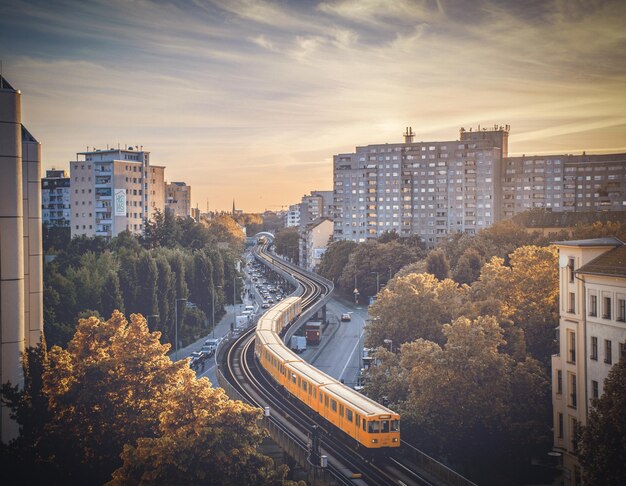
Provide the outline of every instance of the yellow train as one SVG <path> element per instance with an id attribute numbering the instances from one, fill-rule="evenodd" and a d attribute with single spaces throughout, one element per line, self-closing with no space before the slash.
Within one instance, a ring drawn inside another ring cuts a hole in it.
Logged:
<path id="1" fill-rule="evenodd" d="M 279 335 L 283 328 L 292 322 L 301 313 L 301 297 L 289 297 L 274 306 L 260 318 L 256 331 L 255 352 L 258 361 L 277 383 L 281 385 L 290 393 L 333 425 L 343 431 L 362 446 L 373 449 L 389 447 L 398 447 L 400 443 L 400 415 L 368 398 L 317 369 L 303 360 L 284 345 Z"/>

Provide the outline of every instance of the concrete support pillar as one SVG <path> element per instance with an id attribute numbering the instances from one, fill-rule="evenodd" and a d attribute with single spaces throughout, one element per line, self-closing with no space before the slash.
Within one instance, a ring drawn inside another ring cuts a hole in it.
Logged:
<path id="1" fill-rule="evenodd" d="M 36 347 L 40 340 L 43 333 L 43 318 L 42 311 L 43 307 L 42 260 L 42 220 L 41 189 L 41 146 L 23 126 L 22 129 L 22 183 L 23 191 L 24 267 L 25 347 Z"/>
<path id="2" fill-rule="evenodd" d="M 22 154 L 21 95 L 4 81 L 0 86 L 0 175 L 0 251 L 0 379 L 2 383 L 10 382 L 15 385 L 23 386 L 23 373 L 21 355 L 24 350 L 24 264 L 23 237 Z M 0 439 L 5 443 L 18 435 L 18 425 L 9 418 L 9 410 L 5 407 L 1 408 Z"/>

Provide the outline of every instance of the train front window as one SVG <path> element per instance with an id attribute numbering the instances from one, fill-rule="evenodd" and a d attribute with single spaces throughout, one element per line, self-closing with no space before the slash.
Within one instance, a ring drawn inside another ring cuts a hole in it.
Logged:
<path id="1" fill-rule="evenodd" d="M 383 422 L 382 420 L 382 433 L 388 433 L 389 431 L 389 422 L 388 420 L 384 420 Z"/>
<path id="2" fill-rule="evenodd" d="M 379 433 L 380 431 L 380 421 L 373 420 L 375 421 L 368 421 L 368 433 Z"/>
<path id="3" fill-rule="evenodd" d="M 391 431 L 394 432 L 399 432 L 400 430 L 400 421 L 398 420 L 392 420 L 391 423 Z"/>

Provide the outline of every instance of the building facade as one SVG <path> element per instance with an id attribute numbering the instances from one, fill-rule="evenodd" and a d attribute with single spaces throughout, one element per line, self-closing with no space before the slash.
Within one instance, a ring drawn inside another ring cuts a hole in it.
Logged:
<path id="1" fill-rule="evenodd" d="M 300 204 L 293 204 L 295 205 L 290 205 L 285 219 L 285 227 L 294 227 L 298 228 L 300 225 Z"/>
<path id="2" fill-rule="evenodd" d="M 334 155 L 334 239 L 346 239 L 358 242 L 377 237 L 387 231 L 394 231 L 402 236 L 419 235 L 431 247 L 454 231 L 473 233 L 492 224 L 501 218 L 499 206 L 499 186 L 494 181 L 499 180 L 502 161 L 502 148 L 496 145 L 496 141 L 508 141 L 508 127 L 497 127 L 479 137 L 466 137 L 470 132 L 461 131 L 461 141 L 429 142 L 413 142 L 414 134 L 410 128 L 406 130 L 404 143 L 372 145 L 356 148 L 356 153 Z"/>
<path id="3" fill-rule="evenodd" d="M 23 386 L 22 354 L 26 348 L 36 346 L 40 341 L 43 331 L 42 235 L 41 190 L 41 145 L 21 123 L 21 92 L 13 88 L 5 79 L 0 76 L 0 161 L 2 177 L 0 177 L 0 317 L 0 379 L 2 383 L 10 382 L 14 385 Z M 9 409 L 0 405 L 0 438 L 5 444 L 19 434 L 19 428 L 11 418 Z"/>
<path id="4" fill-rule="evenodd" d="M 41 185 L 42 211 L 42 220 L 43 224 L 49 227 L 70 227 L 71 215 L 71 206 L 70 179 L 65 170 L 57 170 L 54 169 L 46 171 L 46 177 L 42 178 Z"/>
<path id="5" fill-rule="evenodd" d="M 592 399 L 602 396 L 604 382 L 612 366 L 622 357 L 626 358 L 626 245 L 617 238 L 603 238 L 599 239 L 557 242 L 559 251 L 559 287 L 560 291 L 559 352 L 552 356 L 552 388 L 554 447 L 562 456 L 563 478 L 566 486 L 579 486 L 582 482 L 582 473 L 576 457 L 577 437 L 581 425 L 586 425 Z"/>
<path id="6" fill-rule="evenodd" d="M 332 237 L 334 226 L 331 218 L 322 217 L 308 224 L 301 236 L 301 247 L 303 248 L 302 257 L 304 258 L 299 261 L 300 266 L 308 270 L 313 271 L 320 262 L 323 254 L 324 254 Z"/>
<path id="7" fill-rule="evenodd" d="M 157 212 L 164 214 L 165 210 L 166 193 L 165 170 L 164 166 L 151 165 L 148 172 L 149 174 L 149 195 L 150 199 L 149 204 L 149 216 L 152 220 Z"/>
<path id="8" fill-rule="evenodd" d="M 130 146 L 128 149 L 118 149 L 96 150 L 77 153 L 77 160 L 70 162 L 71 226 L 72 237 L 80 235 L 111 238 L 126 230 L 136 234 L 142 233 L 144 221 L 151 217 L 155 209 L 161 204 L 158 195 L 154 194 L 156 207 L 152 205 L 152 180 L 162 180 L 163 169 L 155 165 L 153 172 L 150 163 L 150 153 Z"/>
<path id="9" fill-rule="evenodd" d="M 380 144 L 357 147 L 354 153 L 335 155 L 333 161 L 335 238 L 359 241 L 377 237 L 386 231 L 395 231 L 402 236 L 419 235 L 428 246 L 434 246 L 451 233 L 464 232 L 472 234 L 497 222 L 533 208 L 544 208 L 550 211 L 618 211 L 626 210 L 626 154 L 534 156 L 508 157 L 508 138 L 510 129 L 507 125 L 475 130 L 460 130 L 459 140 L 440 142 L 414 142 L 415 135 L 409 127 L 404 135 L 404 143 Z"/>
<path id="10" fill-rule="evenodd" d="M 172 182 L 166 184 L 166 209 L 171 212 L 177 217 L 185 218 L 191 216 L 191 187 L 184 182 Z"/>

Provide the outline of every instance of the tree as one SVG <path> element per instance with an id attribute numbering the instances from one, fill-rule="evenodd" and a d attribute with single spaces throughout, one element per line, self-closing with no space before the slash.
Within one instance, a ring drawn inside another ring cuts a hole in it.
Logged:
<path id="1" fill-rule="evenodd" d="M 110 485 L 141 484 L 194 484 L 198 483 L 225 484 L 274 485 L 282 484 L 287 471 L 286 466 L 274 472 L 272 459 L 257 453 L 256 448 L 266 434 L 256 425 L 262 412 L 238 401 L 229 400 L 222 388 L 212 389 L 206 377 L 198 380 L 190 373 L 185 373 L 181 382 L 170 398 L 172 404 L 160 417 L 158 438 L 139 438 L 136 446 L 126 445 L 122 456 L 124 463 L 113 475 Z"/>
<path id="2" fill-rule="evenodd" d="M 443 280 L 450 277 L 450 267 L 449 262 L 444 252 L 440 250 L 432 250 L 428 255 L 426 260 L 427 266 L 427 272 L 432 274 L 440 280 Z"/>
<path id="3" fill-rule="evenodd" d="M 344 269 L 347 265 L 351 254 L 357 248 L 358 244 L 355 242 L 348 240 L 333 241 L 328 247 L 326 251 L 322 256 L 318 271 L 321 275 L 332 281 L 337 285 Z"/>
<path id="4" fill-rule="evenodd" d="M 277 233 L 274 240 L 274 245 L 277 253 L 279 254 L 293 259 L 297 265 L 299 258 L 299 236 L 298 229 L 294 227 L 295 228 L 285 228 Z"/>
<path id="5" fill-rule="evenodd" d="M 207 379 L 197 380 L 186 359 L 173 363 L 167 355 L 170 346 L 159 343 L 159 332 L 149 332 L 145 319 L 141 315 L 133 314 L 129 323 L 120 312 L 115 312 L 107 322 L 95 317 L 82 319 L 66 349 L 54 346 L 46 357 L 45 346 L 27 354 L 24 391 L 9 387 L 3 387 L 3 401 L 8 398 L 24 432 L 20 440 L 3 448 L 3 457 L 17 458 L 11 465 L 24 477 L 43 478 L 56 484 L 104 484 L 118 468 L 114 481 L 132 477 L 150 483 L 186 484 L 189 478 L 202 478 L 210 471 L 213 484 L 277 484 L 284 476 L 284 469 L 273 474 L 270 461 L 255 450 L 264 434 L 257 426 L 259 410 L 239 402 L 228 400 L 222 389 L 213 389 Z M 33 460 L 23 471 L 26 459 Z M 119 457 L 124 450 L 124 463 Z"/>
<path id="6" fill-rule="evenodd" d="M 375 303 L 370 306 L 370 322 L 366 328 L 366 345 L 371 348 L 383 345 L 385 339 L 392 339 L 395 348 L 404 343 L 414 341 L 421 338 L 438 343 L 443 343 L 442 325 L 462 315 L 472 315 L 473 311 L 467 300 L 468 288 L 460 286 L 450 279 L 439 281 L 432 274 L 412 274 L 394 279 L 379 295 Z"/>
<path id="7" fill-rule="evenodd" d="M 479 278 L 481 269 L 484 263 L 484 259 L 480 253 L 475 248 L 469 247 L 460 257 L 454 269 L 454 280 L 460 284 L 471 284 Z"/>
<path id="8" fill-rule="evenodd" d="M 587 421 L 587 425 L 582 427 L 581 439 L 579 443 L 579 458 L 582 468 L 584 483 L 592 485 L 599 484 L 610 486 L 616 486 L 626 484 L 626 421 L 623 414 L 626 409 L 626 359 L 622 359 L 612 367 L 605 382 L 602 397 L 593 400 Z"/>
<path id="9" fill-rule="evenodd" d="M 493 314 L 502 319 L 510 319 L 524 331 L 528 351 L 536 358 L 546 365 L 554 349 L 553 331 L 558 322 L 558 276 L 557 253 L 555 247 L 522 246 L 509 255 L 510 266 L 506 266 L 502 258 L 494 257 L 483 266 L 480 277 L 472 286 L 472 297 L 478 307 L 481 314 Z"/>

